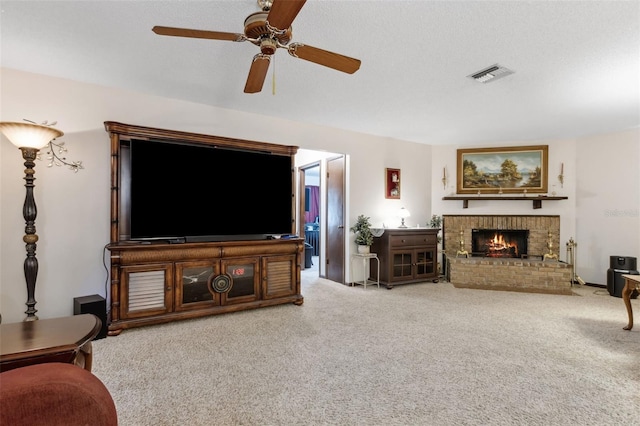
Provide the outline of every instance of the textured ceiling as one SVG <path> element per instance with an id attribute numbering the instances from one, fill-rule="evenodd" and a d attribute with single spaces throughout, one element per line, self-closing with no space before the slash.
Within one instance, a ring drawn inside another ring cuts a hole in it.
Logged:
<path id="1" fill-rule="evenodd" d="M 640 1 L 412 1 L 308 0 L 293 23 L 293 40 L 362 60 L 361 70 L 349 75 L 292 57 L 280 48 L 276 54 L 261 94 L 242 93 L 252 57 L 259 51 L 253 44 L 159 36 L 150 31 L 156 25 L 242 33 L 244 17 L 258 10 L 255 0 L 197 1 L 11 1 L 0 1 L 1 66 L 5 67 L 237 110 L 428 144 L 472 144 L 565 138 L 623 130 L 640 126 Z M 484 85 L 465 76 L 497 63 L 516 72 L 512 75 Z M 272 77 L 277 84 L 272 95 Z"/>

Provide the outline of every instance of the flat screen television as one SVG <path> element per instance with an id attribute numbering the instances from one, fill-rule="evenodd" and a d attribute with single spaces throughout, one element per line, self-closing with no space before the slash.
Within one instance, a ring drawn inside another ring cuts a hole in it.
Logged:
<path id="1" fill-rule="evenodd" d="M 293 178 L 292 157 L 267 152 L 233 149 L 209 145 L 145 140 L 131 140 L 129 156 L 129 170 L 130 178 L 129 223 L 131 240 L 165 240 L 176 242 L 253 240 L 289 235 L 293 229 Z"/>

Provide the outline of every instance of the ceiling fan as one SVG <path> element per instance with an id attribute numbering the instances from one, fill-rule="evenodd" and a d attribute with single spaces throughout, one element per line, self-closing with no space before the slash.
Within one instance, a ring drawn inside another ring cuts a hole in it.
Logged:
<path id="1" fill-rule="evenodd" d="M 153 32 L 159 35 L 196 38 L 241 42 L 248 41 L 260 47 L 261 52 L 254 56 L 244 90 L 245 93 L 256 93 L 261 91 L 266 77 L 271 58 L 278 48 L 286 49 L 292 56 L 347 73 L 352 74 L 359 69 L 361 61 L 353 58 L 300 43 L 290 43 L 292 35 L 291 24 L 307 0 L 256 0 L 261 10 L 250 15 L 244 21 L 244 34 L 158 26 L 153 27 Z"/>

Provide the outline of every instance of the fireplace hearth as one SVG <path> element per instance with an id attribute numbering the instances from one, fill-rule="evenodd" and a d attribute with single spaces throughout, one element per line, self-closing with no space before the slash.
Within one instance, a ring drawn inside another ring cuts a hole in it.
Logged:
<path id="1" fill-rule="evenodd" d="M 519 258 L 527 255 L 527 245 L 529 230 L 480 229 L 472 229 L 472 240 L 471 238 L 472 251 L 471 255 L 475 257 L 510 258 Z"/>

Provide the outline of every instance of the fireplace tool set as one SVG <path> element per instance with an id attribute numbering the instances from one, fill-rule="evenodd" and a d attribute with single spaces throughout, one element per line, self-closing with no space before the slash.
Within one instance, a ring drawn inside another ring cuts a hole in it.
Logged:
<path id="1" fill-rule="evenodd" d="M 576 261 L 577 243 L 571 238 L 566 244 L 567 255 L 566 253 L 567 262 L 571 265 L 572 272 L 571 277 L 571 283 L 573 284 L 577 282 L 581 285 L 585 285 L 585 281 L 577 275 L 576 270 L 576 264 L 575 259 Z"/>

